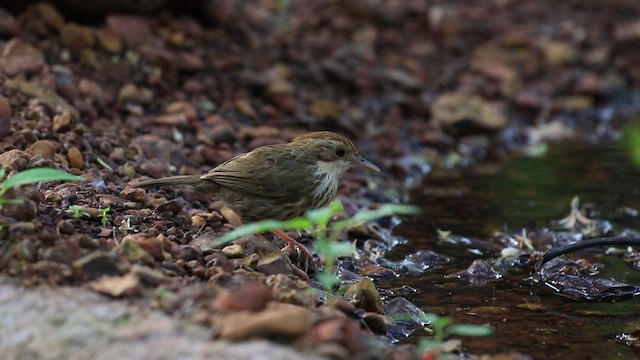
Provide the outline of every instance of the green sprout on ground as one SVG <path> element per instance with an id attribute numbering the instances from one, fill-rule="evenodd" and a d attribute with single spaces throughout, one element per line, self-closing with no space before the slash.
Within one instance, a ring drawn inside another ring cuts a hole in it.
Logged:
<path id="1" fill-rule="evenodd" d="M 98 215 L 96 216 L 101 219 L 101 223 L 103 227 L 107 226 L 107 222 L 109 221 L 110 216 L 109 212 L 111 211 L 110 207 L 105 207 L 107 208 L 100 208 L 99 211 L 100 211 Z"/>
<path id="2" fill-rule="evenodd" d="M 453 318 L 430 313 L 425 315 L 423 321 L 433 324 L 431 330 L 434 337 L 430 339 L 420 339 L 418 344 L 420 353 L 430 353 L 441 357 L 446 350 L 446 340 L 450 335 L 467 336 L 487 336 L 492 334 L 494 330 L 491 326 L 485 325 L 461 324 L 454 324 Z"/>
<path id="3" fill-rule="evenodd" d="M 80 205 L 72 205 L 64 212 L 71 214 L 72 218 L 90 217 L 90 214 L 84 211 L 84 207 Z"/>
<path id="4" fill-rule="evenodd" d="M 33 184 L 40 182 L 53 181 L 85 181 L 80 177 L 76 176 L 57 169 L 47 168 L 33 168 L 17 173 L 1 182 L 0 183 L 0 208 L 5 204 L 21 204 L 25 200 L 21 198 L 9 199 L 5 197 L 7 191 L 20 185 Z M 6 171 L 5 169 L 0 169 L 0 179 L 4 178 Z"/>
<path id="5" fill-rule="evenodd" d="M 333 222 L 330 220 L 336 215 L 344 213 L 343 205 L 338 199 L 325 207 L 308 211 L 304 216 L 284 221 L 266 220 L 244 225 L 207 244 L 212 247 L 217 247 L 244 236 L 267 232 L 273 230 L 309 230 L 314 238 L 315 249 L 326 259 L 325 268 L 328 269 L 317 274 L 316 278 L 326 290 L 330 291 L 341 281 L 333 272 L 333 266 L 336 257 L 352 255 L 354 246 L 350 243 L 337 241 L 341 232 L 354 225 L 392 215 L 414 215 L 419 213 L 419 209 L 413 206 L 394 204 L 385 204 L 374 210 L 362 210 L 348 218 Z"/>

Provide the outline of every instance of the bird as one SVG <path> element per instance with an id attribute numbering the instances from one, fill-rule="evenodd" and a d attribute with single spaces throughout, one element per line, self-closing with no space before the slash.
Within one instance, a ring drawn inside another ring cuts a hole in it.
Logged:
<path id="1" fill-rule="evenodd" d="M 238 215 L 243 223 L 265 220 L 286 220 L 303 215 L 309 210 L 324 207 L 335 199 L 341 178 L 349 169 L 360 167 L 377 172 L 381 172 L 377 166 L 360 155 L 354 143 L 343 136 L 331 131 L 318 131 L 297 136 L 287 143 L 261 146 L 251 151 L 236 156 L 220 164 L 202 175 L 182 175 L 139 181 L 132 185 L 143 188 L 180 185 L 190 185 L 198 192 L 215 193 L 224 204 Z M 311 256 L 308 250 L 280 230 L 272 230 L 287 243 L 287 248 L 293 248 Z"/>

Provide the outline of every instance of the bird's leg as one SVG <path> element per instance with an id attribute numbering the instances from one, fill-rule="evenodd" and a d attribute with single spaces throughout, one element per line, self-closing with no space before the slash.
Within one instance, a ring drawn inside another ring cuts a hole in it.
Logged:
<path id="1" fill-rule="evenodd" d="M 281 238 L 287 243 L 286 247 L 281 250 L 286 253 L 292 251 L 290 250 L 295 250 L 299 255 L 303 257 L 302 261 L 303 261 L 304 272 L 308 269 L 308 265 L 313 259 L 313 254 L 303 245 L 286 234 L 280 230 L 272 230 L 273 233 Z"/>

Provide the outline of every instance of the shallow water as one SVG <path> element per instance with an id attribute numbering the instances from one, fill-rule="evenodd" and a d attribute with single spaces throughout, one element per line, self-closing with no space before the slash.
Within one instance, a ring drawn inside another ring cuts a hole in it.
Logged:
<path id="1" fill-rule="evenodd" d="M 472 286 L 465 280 L 444 279 L 443 275 L 465 269 L 475 258 L 494 258 L 494 254 L 478 255 L 458 246 L 437 244 L 436 229 L 449 230 L 458 235 L 487 239 L 497 230 L 517 230 L 527 221 L 534 221 L 537 226 L 550 226 L 549 221 L 567 216 L 572 197 L 578 195 L 583 203 L 591 203 L 597 218 L 611 220 L 617 231 L 624 228 L 640 229 L 638 217 L 620 214 L 621 207 L 640 209 L 639 168 L 633 161 L 624 142 L 605 145 L 566 144 L 551 147 L 546 155 L 537 158 L 517 157 L 501 165 L 487 164 L 466 173 L 429 174 L 422 185 L 412 193 L 412 202 L 424 209 L 421 217 L 406 221 L 397 231 L 410 240 L 409 244 L 393 253 L 396 258 L 420 249 L 428 249 L 455 258 L 454 264 L 413 278 L 403 277 L 382 286 L 397 290 L 403 285 L 409 285 L 418 291 L 405 296 L 425 311 L 454 317 L 456 323 L 489 324 L 497 331 L 489 337 L 462 339 L 464 348 L 474 354 L 480 354 L 516 351 L 541 359 L 603 359 L 636 358 L 630 348 L 614 341 L 617 334 L 640 328 L 640 299 L 616 303 L 588 303 L 571 300 L 554 294 L 525 280 L 528 274 L 515 268 L 502 278 L 483 286 Z M 601 276 L 636 284 L 640 283 L 640 274 L 625 265 L 621 259 L 613 255 L 604 257 Z"/>

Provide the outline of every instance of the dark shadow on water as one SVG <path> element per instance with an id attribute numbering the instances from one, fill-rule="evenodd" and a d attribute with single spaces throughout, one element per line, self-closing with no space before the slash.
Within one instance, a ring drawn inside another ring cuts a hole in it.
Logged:
<path id="1" fill-rule="evenodd" d="M 412 193 L 413 203 L 424 209 L 420 218 L 407 220 L 399 230 L 411 243 L 393 254 L 396 258 L 420 249 L 428 249 L 455 258 L 454 265 L 412 278 L 401 278 L 381 286 L 391 288 L 409 285 L 418 290 L 407 298 L 426 311 L 454 317 L 456 323 L 489 324 L 497 330 L 491 337 L 463 339 L 463 347 L 475 354 L 517 351 L 541 359 L 602 359 L 635 358 L 628 346 L 614 342 L 617 334 L 640 328 L 640 300 L 612 303 L 583 303 L 560 297 L 525 280 L 529 274 L 514 268 L 503 278 L 483 286 L 472 286 L 465 280 L 445 280 L 443 275 L 465 269 L 475 258 L 492 258 L 495 254 L 479 255 L 451 245 L 438 245 L 436 229 L 451 230 L 454 234 L 487 239 L 497 230 L 517 230 L 527 221 L 534 221 L 537 226 L 549 226 L 549 220 L 559 219 L 568 214 L 570 201 L 575 196 L 579 196 L 583 204 L 591 203 L 596 217 L 612 221 L 617 231 L 624 228 L 639 229 L 639 218 L 622 214 L 619 210 L 624 207 L 640 209 L 640 172 L 629 157 L 629 152 L 622 143 L 597 146 L 582 144 L 568 144 L 552 147 L 545 156 L 537 158 L 518 157 L 500 165 L 487 164 L 466 173 L 445 172 L 428 176 L 423 185 Z M 628 267 L 617 256 L 606 256 L 602 262 L 605 270 L 600 275 L 635 284 L 640 283 L 640 274 Z"/>

